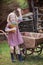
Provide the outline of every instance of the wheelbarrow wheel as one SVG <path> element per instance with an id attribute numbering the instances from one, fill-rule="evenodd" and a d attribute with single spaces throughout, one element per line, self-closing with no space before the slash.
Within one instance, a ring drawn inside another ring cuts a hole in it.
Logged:
<path id="1" fill-rule="evenodd" d="M 42 51 L 42 49 L 41 45 L 39 45 L 34 49 L 34 53 L 32 54 L 39 55 L 40 55 Z"/>
<path id="2" fill-rule="evenodd" d="M 26 48 L 25 47 L 22 51 L 25 56 L 25 57 L 29 55 L 33 54 L 34 50 L 35 49 Z"/>

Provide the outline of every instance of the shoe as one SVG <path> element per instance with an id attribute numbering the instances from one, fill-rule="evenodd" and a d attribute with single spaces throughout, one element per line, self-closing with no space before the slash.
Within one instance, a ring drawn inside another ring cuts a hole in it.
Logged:
<path id="1" fill-rule="evenodd" d="M 16 60 L 12 60 L 12 62 L 16 62 Z"/>
<path id="2" fill-rule="evenodd" d="M 20 61 L 24 61 L 24 60 L 21 54 L 18 54 L 18 60 Z"/>
<path id="3" fill-rule="evenodd" d="M 12 52 L 11 55 L 11 61 L 13 62 L 17 61 L 14 59 L 14 54 Z"/>

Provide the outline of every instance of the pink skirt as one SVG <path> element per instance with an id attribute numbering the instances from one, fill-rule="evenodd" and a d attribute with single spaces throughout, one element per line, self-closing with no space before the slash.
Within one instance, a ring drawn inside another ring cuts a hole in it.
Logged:
<path id="1" fill-rule="evenodd" d="M 23 44 L 23 39 L 21 34 L 18 28 L 16 32 L 17 33 L 13 32 L 8 33 L 8 42 L 9 46 L 16 46 L 22 44 Z"/>

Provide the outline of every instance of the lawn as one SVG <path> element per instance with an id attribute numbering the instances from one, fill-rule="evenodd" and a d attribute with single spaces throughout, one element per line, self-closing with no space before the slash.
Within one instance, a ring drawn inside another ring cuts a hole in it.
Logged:
<path id="1" fill-rule="evenodd" d="M 30 55 L 26 58 L 24 62 L 20 62 L 17 60 L 16 62 L 12 63 L 10 57 L 10 51 L 9 53 L 10 50 L 8 45 L 6 41 L 2 42 L 0 42 L 0 65 L 43 65 L 43 53 L 42 51 L 41 55 L 38 56 L 34 55 Z"/>

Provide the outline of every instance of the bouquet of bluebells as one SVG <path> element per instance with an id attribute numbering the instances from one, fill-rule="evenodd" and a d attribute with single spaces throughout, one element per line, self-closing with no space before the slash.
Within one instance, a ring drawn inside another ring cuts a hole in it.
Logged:
<path id="1" fill-rule="evenodd" d="M 15 32 L 17 28 L 18 24 L 17 22 L 13 22 L 9 23 L 9 24 L 8 28 L 13 30 L 9 31 L 11 32 Z"/>

